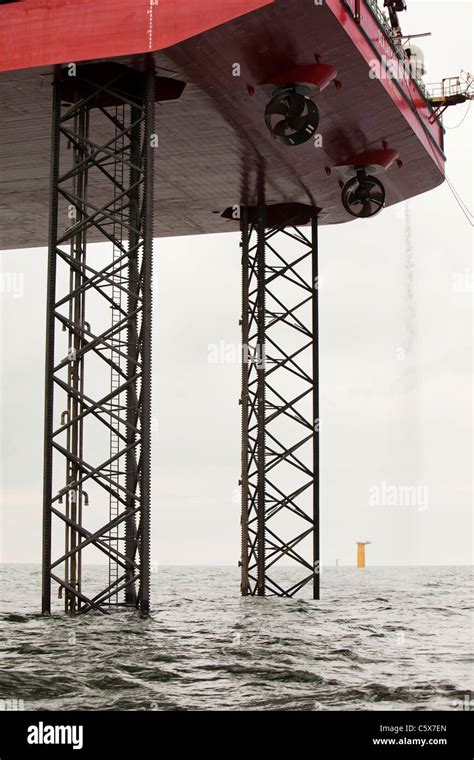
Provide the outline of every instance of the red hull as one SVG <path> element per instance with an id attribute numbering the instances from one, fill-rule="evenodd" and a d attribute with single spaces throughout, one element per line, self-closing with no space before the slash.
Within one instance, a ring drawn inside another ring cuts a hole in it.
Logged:
<path id="1" fill-rule="evenodd" d="M 232 222 L 219 217 L 226 207 L 264 200 L 268 203 L 297 202 L 314 204 L 322 209 L 321 222 L 327 224 L 351 221 L 340 200 L 340 182 L 346 177 L 339 167 L 358 154 L 381 149 L 384 144 L 399 154 L 403 167 L 394 164 L 380 177 L 386 186 L 388 206 L 434 188 L 444 180 L 443 131 L 438 121 L 430 125 L 431 108 L 414 82 L 369 78 L 369 64 L 380 59 L 388 42 L 377 20 L 364 1 L 361 26 L 354 20 L 349 3 L 333 0 L 316 7 L 313 0 L 277 0 L 273 2 L 178 2 L 163 0 L 155 7 L 147 0 L 128 1 L 108 0 L 99 5 L 91 0 L 79 2 L 27 0 L 0 8 L 3 47 L 0 56 L 0 96 L 2 107 L 0 150 L 0 248 L 45 245 L 47 236 L 51 64 L 114 57 L 139 67 L 150 48 L 150 29 L 143 20 L 153 19 L 151 42 L 158 74 L 168 71 L 189 84 L 181 100 L 157 107 L 161 151 L 157 163 L 156 228 L 160 236 L 207 233 L 235 229 Z M 323 146 L 317 149 L 312 142 L 293 148 L 274 142 L 266 128 L 262 117 L 273 87 L 258 85 L 285 70 L 314 62 L 316 56 L 337 69 L 338 88 L 332 83 L 317 97 Z M 232 76 L 235 62 L 241 65 L 241 77 Z"/>
<path id="2" fill-rule="evenodd" d="M 0 8 L 0 72 L 68 62 L 136 54 L 164 49 L 267 4 L 273 0 L 227 0 L 219 2 L 214 0 L 160 0 L 155 5 L 153 0 L 77 0 L 73 2 L 69 0 L 24 0 Z"/>

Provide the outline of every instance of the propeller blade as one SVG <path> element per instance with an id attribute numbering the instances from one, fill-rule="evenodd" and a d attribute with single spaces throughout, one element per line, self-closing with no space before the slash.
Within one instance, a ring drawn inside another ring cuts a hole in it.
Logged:
<path id="1" fill-rule="evenodd" d="M 286 134 L 286 130 L 290 128 L 289 125 L 288 119 L 283 119 L 279 122 L 273 127 L 273 131 L 274 135 L 280 136 L 284 136 Z"/>
<path id="2" fill-rule="evenodd" d="M 296 132 L 304 129 L 307 125 L 307 121 L 308 121 L 306 117 L 288 117 L 287 121 L 291 129 L 292 129 Z"/>
<path id="3" fill-rule="evenodd" d="M 371 201 L 366 201 L 363 205 L 360 215 L 362 217 L 367 217 L 371 216 L 374 212 L 372 208 L 372 205 Z"/>
<path id="4" fill-rule="evenodd" d="M 266 111 L 267 115 L 273 115 L 277 114 L 280 115 L 287 116 L 288 112 L 288 105 L 280 101 L 275 101 L 270 103 Z"/>
<path id="5" fill-rule="evenodd" d="M 288 97 L 289 105 L 288 114 L 289 118 L 298 117 L 304 112 L 306 106 L 306 102 L 303 96 L 296 94 Z"/>
<path id="6" fill-rule="evenodd" d="M 352 206 L 364 203 L 363 202 L 356 194 L 356 191 L 353 190 L 348 193 L 346 198 L 348 205 Z"/>
<path id="7" fill-rule="evenodd" d="M 384 197 L 382 193 L 379 191 L 375 191 L 377 192 L 371 192 L 370 195 L 370 200 L 376 203 L 380 206 L 383 205 L 384 201 Z"/>

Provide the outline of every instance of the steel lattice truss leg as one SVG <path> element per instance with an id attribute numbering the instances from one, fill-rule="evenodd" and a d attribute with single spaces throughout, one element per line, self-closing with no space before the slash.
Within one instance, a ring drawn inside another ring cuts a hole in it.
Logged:
<path id="1" fill-rule="evenodd" d="M 138 72 L 117 64 L 99 64 L 81 66 L 71 78 L 68 71 L 57 72 L 54 89 L 47 321 L 43 548 L 43 613 L 51 612 L 51 581 L 58 585 L 67 612 L 107 611 L 111 604 L 126 604 L 147 612 L 149 605 L 151 324 L 153 159 L 155 72 Z M 102 563 L 103 572 L 97 570 L 88 578 L 86 564 Z M 93 249 L 88 243 L 89 234 L 107 244 Z"/>
<path id="2" fill-rule="evenodd" d="M 242 594 L 292 596 L 310 583 L 313 598 L 319 598 L 319 440 L 318 363 L 318 286 L 317 209 L 310 209 L 310 227 L 299 228 L 295 216 L 273 226 L 267 225 L 272 206 L 242 209 L 243 308 L 242 314 L 243 374 L 242 401 Z"/>

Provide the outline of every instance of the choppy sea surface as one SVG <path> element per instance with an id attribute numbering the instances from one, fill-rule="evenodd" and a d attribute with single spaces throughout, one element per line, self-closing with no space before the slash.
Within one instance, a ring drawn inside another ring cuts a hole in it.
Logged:
<path id="1" fill-rule="evenodd" d="M 60 613 L 44 619 L 38 612 L 40 597 L 40 567 L 31 565 L 4 565 L 0 567 L 0 706 L 13 699 L 26 710 L 381 710 L 457 710 L 473 698 L 473 658 L 471 641 L 472 569 L 465 567 L 410 567 L 333 568 L 322 571 L 322 601 L 308 599 L 239 598 L 239 570 L 227 567 L 162 567 L 152 575 L 153 607 L 151 616 L 143 620 L 137 613 L 118 609 L 108 616 L 95 613 L 71 618 Z M 87 568 L 90 577 L 104 571 L 99 568 Z"/>

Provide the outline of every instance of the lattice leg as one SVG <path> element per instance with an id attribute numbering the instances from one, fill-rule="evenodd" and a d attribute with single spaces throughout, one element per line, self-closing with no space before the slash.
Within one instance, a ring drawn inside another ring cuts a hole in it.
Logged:
<path id="1" fill-rule="evenodd" d="M 48 285 L 45 432 L 43 562 L 43 613 L 51 612 L 51 581 L 57 583 L 67 612 L 107 611 L 112 604 L 134 605 L 145 612 L 149 609 L 151 327 L 154 111 L 156 78 L 153 71 L 139 72 L 118 64 L 81 65 L 73 78 L 60 71 L 54 84 L 52 177 Z M 92 564 L 105 559 L 103 579 L 86 581 L 83 559 Z M 92 233 L 108 245 L 91 249 L 87 236 Z M 69 218 L 68 226 L 60 230 L 60 219 Z"/>
<path id="2" fill-rule="evenodd" d="M 242 314 L 243 371 L 242 384 L 242 594 L 292 596 L 311 583 L 313 598 L 319 598 L 319 418 L 317 209 L 310 209 L 310 229 L 298 227 L 300 215 L 290 208 L 280 223 L 268 225 L 272 207 L 261 206 L 242 210 L 243 307 Z"/>

